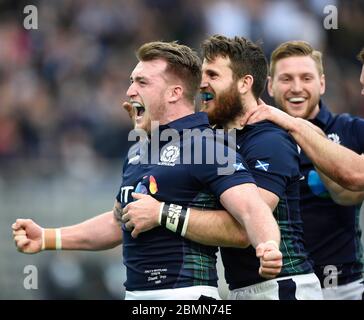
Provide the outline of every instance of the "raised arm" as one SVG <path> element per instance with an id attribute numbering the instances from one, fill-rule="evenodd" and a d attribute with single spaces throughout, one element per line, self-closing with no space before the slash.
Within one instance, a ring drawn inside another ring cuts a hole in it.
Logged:
<path id="1" fill-rule="evenodd" d="M 329 178 L 317 169 L 318 175 L 319 173 L 320 178 L 329 192 L 332 199 L 338 204 L 345 206 L 356 205 L 361 203 L 364 199 L 364 191 L 351 191 L 347 189 L 344 188 Z"/>
<path id="2" fill-rule="evenodd" d="M 122 243 L 122 235 L 121 228 L 118 222 L 115 218 L 117 211 L 121 209 L 120 204 L 116 202 L 113 210 L 99 215 L 93 218 L 72 226 L 55 229 L 44 229 L 30 219 L 19 219 L 12 225 L 14 241 L 19 251 L 30 254 L 37 253 L 45 249 L 53 249 L 72 250 L 103 250 L 110 249 Z"/>
<path id="3" fill-rule="evenodd" d="M 294 118 L 295 120 L 292 127 L 289 130 L 289 132 L 320 171 L 345 188 L 354 191 L 364 191 L 364 158 L 347 148 L 333 142 L 325 137 L 323 137 L 310 128 L 306 120 L 298 118 Z"/>
<path id="4" fill-rule="evenodd" d="M 311 160 L 317 168 L 334 181 L 344 187 L 352 191 L 364 191 L 364 157 L 357 154 L 351 150 L 333 142 L 317 133 L 312 127 L 311 123 L 303 119 L 293 117 L 278 109 L 261 103 L 258 108 L 250 111 L 244 116 L 243 122 L 253 123 L 264 120 L 268 120 L 273 122 L 285 129 L 289 132 Z"/>

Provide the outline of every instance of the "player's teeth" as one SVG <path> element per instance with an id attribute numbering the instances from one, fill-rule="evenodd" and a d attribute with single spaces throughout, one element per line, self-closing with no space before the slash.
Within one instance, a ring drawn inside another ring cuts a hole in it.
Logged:
<path id="1" fill-rule="evenodd" d="M 304 102 L 305 100 L 305 98 L 300 97 L 296 97 L 294 98 L 290 98 L 289 101 L 292 102 Z"/>
<path id="2" fill-rule="evenodd" d="M 132 106 L 136 108 L 141 107 L 145 108 L 144 107 L 144 106 L 137 102 L 132 102 Z"/>

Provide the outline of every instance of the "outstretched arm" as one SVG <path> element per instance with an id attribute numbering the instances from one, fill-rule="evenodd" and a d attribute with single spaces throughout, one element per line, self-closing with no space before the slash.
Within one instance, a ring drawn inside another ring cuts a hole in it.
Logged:
<path id="1" fill-rule="evenodd" d="M 224 210 L 203 210 L 195 208 L 190 208 L 189 217 L 186 232 L 183 236 L 188 239 L 205 245 L 216 246 L 239 247 L 246 248 L 249 244 L 245 230 L 229 213 Z M 161 208 L 164 204 L 155 199 L 149 195 L 134 193 L 131 195 L 137 200 L 128 204 L 123 210 L 122 219 L 128 229 L 132 230 L 131 237 L 136 237 L 141 233 L 149 230 L 160 225 L 160 212 Z"/>
<path id="2" fill-rule="evenodd" d="M 113 211 L 107 212 L 85 221 L 79 224 L 67 227 L 60 228 L 61 246 L 62 250 L 101 250 L 110 249 L 122 243 L 122 235 L 121 228 L 114 216 L 114 212 L 121 209 L 120 204 L 116 202 Z M 43 243 L 43 249 L 48 249 L 48 246 L 55 250 L 55 244 L 53 247 L 52 242 L 55 242 L 56 233 L 55 229 L 44 229 L 30 219 L 17 219 L 12 226 L 14 240 L 17 247 L 20 252 L 31 254 L 41 252 Z"/>
<path id="3" fill-rule="evenodd" d="M 183 236 L 190 240 L 206 245 L 225 247 L 235 247 L 246 248 L 250 243 L 245 229 L 234 217 L 224 210 L 210 210 L 194 208 L 189 208 L 189 215 L 185 234 Z M 132 231 L 131 235 L 135 238 L 141 233 L 149 230 L 161 225 L 161 220 L 160 218 L 162 206 L 165 205 L 149 195 L 136 193 L 132 193 L 133 198 L 138 201 L 130 202 L 124 209 L 119 219 L 126 224 L 126 228 Z M 262 188 L 258 188 L 260 196 L 273 212 L 278 203 L 279 199 L 276 195 Z"/>
<path id="4" fill-rule="evenodd" d="M 207 245 L 234 247 L 245 247 L 249 245 L 249 240 L 244 226 L 239 223 L 228 213 L 222 210 L 200 210 L 191 208 L 188 215 L 186 215 L 183 226 L 186 226 L 186 231 L 181 235 L 193 241 Z M 130 203 L 124 208 L 122 218 L 126 228 L 132 231 L 132 236 L 137 237 L 139 233 L 144 232 L 161 225 L 161 209 L 168 205 L 160 202 L 148 195 L 133 193 L 132 195 L 137 201 Z M 275 229 L 273 238 L 267 243 L 262 243 L 257 246 L 256 251 L 261 264 L 259 271 L 262 276 L 266 278 L 271 278 L 275 276 L 280 272 L 282 265 L 282 256 L 279 250 L 279 230 Z M 252 192 L 236 198 L 241 202 L 239 210 L 248 210 L 244 203 L 246 198 L 253 197 L 257 204 L 252 205 L 250 214 L 254 215 L 255 211 L 262 201 L 265 213 L 269 216 L 268 221 L 272 217 L 272 213 L 260 198 L 258 193 L 255 198 Z M 266 190 L 260 189 L 261 197 L 274 209 L 279 199 Z M 277 226 L 273 217 L 273 225 Z M 238 190 L 237 192 L 246 191 L 252 190 Z M 278 232 L 278 239 L 276 236 L 276 232 Z M 225 194 L 224 198 L 229 198 Z M 253 189 L 256 193 L 257 188 Z M 246 218 L 249 220 L 248 213 Z M 252 220 L 256 220 L 253 216 Z"/>
<path id="5" fill-rule="evenodd" d="M 311 160 L 317 168 L 334 181 L 344 187 L 352 191 L 364 191 L 364 157 L 357 154 L 351 150 L 333 142 L 322 136 L 312 128 L 312 124 L 304 119 L 293 117 L 278 109 L 261 103 L 258 107 L 247 112 L 242 121 L 244 123 L 252 123 L 264 120 L 268 120 L 273 122 L 285 129 L 289 132 Z"/>
<path id="6" fill-rule="evenodd" d="M 225 210 L 207 210 L 191 209 L 189 220 L 185 237 L 191 240 L 205 245 L 225 247 L 231 247 L 244 248 L 250 245 L 245 229 Z"/>

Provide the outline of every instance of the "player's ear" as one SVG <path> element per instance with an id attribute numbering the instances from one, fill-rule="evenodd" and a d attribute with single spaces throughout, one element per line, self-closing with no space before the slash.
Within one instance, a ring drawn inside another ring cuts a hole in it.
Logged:
<path id="1" fill-rule="evenodd" d="M 251 90 L 254 82 L 254 79 L 252 75 L 245 75 L 238 80 L 238 90 L 240 94 L 244 95 Z"/>
<path id="2" fill-rule="evenodd" d="M 273 81 L 271 76 L 268 76 L 268 79 L 267 90 L 270 97 L 273 97 L 273 90 L 272 85 L 273 87 Z"/>
<path id="3" fill-rule="evenodd" d="M 170 86 L 167 91 L 167 100 L 172 103 L 173 103 L 181 99 L 183 95 L 183 87 L 180 85 L 173 85 L 175 86 Z"/>
<path id="4" fill-rule="evenodd" d="M 323 73 L 320 77 L 320 95 L 323 95 L 325 92 L 326 85 L 325 76 Z"/>

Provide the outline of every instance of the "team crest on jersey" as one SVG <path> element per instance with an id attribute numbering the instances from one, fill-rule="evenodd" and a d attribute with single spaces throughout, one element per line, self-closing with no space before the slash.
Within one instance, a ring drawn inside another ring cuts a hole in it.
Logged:
<path id="1" fill-rule="evenodd" d="M 163 150 L 161 153 L 160 161 L 157 165 L 174 166 L 176 161 L 179 157 L 180 153 L 180 148 L 177 146 L 170 145 L 163 149 Z"/>
<path id="2" fill-rule="evenodd" d="M 335 143 L 340 144 L 341 144 L 340 137 L 339 138 L 338 134 L 334 133 L 331 133 L 327 135 L 328 139 L 329 139 Z"/>

